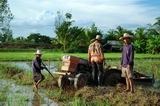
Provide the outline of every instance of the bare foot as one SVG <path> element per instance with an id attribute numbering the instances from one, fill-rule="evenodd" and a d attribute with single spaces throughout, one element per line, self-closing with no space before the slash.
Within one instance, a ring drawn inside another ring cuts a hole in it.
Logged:
<path id="1" fill-rule="evenodd" d="M 35 90 L 38 90 L 38 88 L 36 84 L 34 84 L 33 87 Z"/>
<path id="2" fill-rule="evenodd" d="M 130 91 L 130 93 L 134 93 L 134 91 Z"/>
<path id="3" fill-rule="evenodd" d="M 130 90 L 129 89 L 125 89 L 125 90 L 122 91 L 124 92 L 129 92 Z"/>

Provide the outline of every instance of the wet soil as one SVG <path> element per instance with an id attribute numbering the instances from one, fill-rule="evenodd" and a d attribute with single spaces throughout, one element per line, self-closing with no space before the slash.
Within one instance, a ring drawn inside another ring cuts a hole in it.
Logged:
<path id="1" fill-rule="evenodd" d="M 0 79 L 0 88 L 2 99 L 0 101 L 0 106 L 42 106 L 40 105 L 49 106 L 57 106 L 58 104 L 52 100 L 46 97 L 45 92 L 42 92 L 44 91 L 40 89 L 37 91 L 33 91 L 33 88 L 30 86 L 23 86 L 15 85 L 14 81 Z"/>

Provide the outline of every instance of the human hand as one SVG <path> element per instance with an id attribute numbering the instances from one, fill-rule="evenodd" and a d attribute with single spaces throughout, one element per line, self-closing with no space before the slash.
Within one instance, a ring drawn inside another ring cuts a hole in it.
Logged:
<path id="1" fill-rule="evenodd" d="M 42 68 L 46 70 L 47 70 L 47 69 L 46 65 L 45 67 Z"/>
<path id="2" fill-rule="evenodd" d="M 104 60 L 103 65 L 106 65 L 106 62 Z"/>
<path id="3" fill-rule="evenodd" d="M 120 69 L 122 69 L 122 65 L 120 65 Z"/>
<path id="4" fill-rule="evenodd" d="M 127 65 L 127 68 L 130 69 L 130 65 Z"/>

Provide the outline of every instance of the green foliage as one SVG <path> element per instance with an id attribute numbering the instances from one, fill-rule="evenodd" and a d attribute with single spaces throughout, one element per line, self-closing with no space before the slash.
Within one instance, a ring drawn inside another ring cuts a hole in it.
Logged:
<path id="1" fill-rule="evenodd" d="M 23 70 L 13 66 L 6 64 L 0 64 L 0 74 L 4 76 L 0 76 L 0 78 L 11 78 L 15 75 L 19 73 L 23 72 Z"/>
<path id="2" fill-rule="evenodd" d="M 57 41 L 58 44 L 62 44 L 63 46 L 63 50 L 65 51 L 70 42 L 71 36 L 71 27 L 73 20 L 71 20 L 72 16 L 71 14 L 67 13 L 66 15 L 66 19 L 63 19 L 62 14 L 61 16 L 60 12 L 57 12 L 57 18 L 56 19 L 58 20 L 55 20 L 55 30 Z"/>
<path id="3" fill-rule="evenodd" d="M 145 53 L 146 51 L 146 46 L 147 40 L 146 42 L 147 36 L 146 37 L 147 33 L 145 28 L 144 28 L 137 28 L 135 31 L 135 38 L 133 39 L 135 39 L 133 44 L 134 44 L 135 51 L 138 53 Z"/>
<path id="4" fill-rule="evenodd" d="M 51 38 L 49 36 L 41 35 L 39 34 L 41 33 L 32 33 L 27 37 L 27 41 L 32 43 L 35 44 L 51 44 Z"/>
<path id="5" fill-rule="evenodd" d="M 84 50 L 79 50 L 79 47 L 84 47 L 85 49 L 87 48 L 89 44 L 91 39 L 96 38 L 94 37 L 98 34 L 102 35 L 102 33 L 95 25 L 95 23 L 92 24 L 90 28 L 87 29 L 79 28 L 76 26 L 72 26 L 72 22 L 73 24 L 74 20 L 72 20 L 72 14 L 68 13 L 65 14 L 65 17 L 67 18 L 63 18 L 63 15 L 60 14 L 60 12 L 57 12 L 57 16 L 55 20 L 55 26 L 56 40 L 54 41 L 58 42 L 55 44 L 61 44 L 63 47 L 64 52 L 75 52 L 82 51 Z M 73 46 L 73 45 L 76 46 L 73 48 L 72 48 Z M 78 40 L 78 44 L 77 42 Z M 77 47 L 76 49 L 75 47 Z M 75 45 L 74 44 L 77 44 Z"/>
<path id="6" fill-rule="evenodd" d="M 146 49 L 146 41 L 143 39 L 139 40 L 135 40 L 133 44 L 135 49 L 136 53 L 142 53 L 146 52 L 145 47 Z"/>
<path id="7" fill-rule="evenodd" d="M 74 98 L 70 104 L 68 104 L 68 106 L 72 105 L 73 106 L 86 106 L 86 101 L 83 99 L 78 98 Z"/>
<path id="8" fill-rule="evenodd" d="M 101 35 L 103 39 L 103 35 L 101 30 L 97 28 L 95 23 L 93 22 L 91 26 L 88 30 L 88 32 L 90 39 L 88 40 L 91 40 L 95 38 L 97 34 L 98 35 Z"/>
<path id="9" fill-rule="evenodd" d="M 113 30 L 110 29 L 107 33 L 106 35 L 105 33 L 104 39 L 105 41 L 110 40 L 117 40 L 117 37 L 115 35 L 115 30 L 111 29 Z"/>
<path id="10" fill-rule="evenodd" d="M 8 3 L 7 5 L 7 0 L 2 0 L 4 1 L 0 1 L 0 42 L 4 43 L 2 42 L 8 42 L 12 40 L 13 40 L 12 35 L 12 30 L 10 30 L 10 23 L 13 18 L 13 14 L 11 12 Z"/>
<path id="11" fill-rule="evenodd" d="M 109 106 L 109 104 L 107 100 L 105 101 L 102 100 L 93 102 L 92 103 L 88 102 L 84 99 L 82 98 L 74 97 L 71 102 L 67 103 L 68 104 L 64 106 Z"/>
<path id="12" fill-rule="evenodd" d="M 160 35 L 151 35 L 147 41 L 147 47 L 146 48 L 148 53 L 156 54 L 160 52 Z"/>
<path id="13" fill-rule="evenodd" d="M 114 35 L 118 41 L 119 39 L 119 38 L 123 36 L 124 33 L 128 33 L 132 35 L 133 35 L 132 31 L 130 30 L 125 29 L 120 26 L 118 26 L 114 32 Z M 112 33 L 112 32 L 111 31 L 111 33 Z"/>
<path id="14" fill-rule="evenodd" d="M 7 92 L 9 88 L 9 86 L 5 85 L 7 86 L 4 86 L 0 87 L 0 102 L 5 101 L 7 98 Z"/>

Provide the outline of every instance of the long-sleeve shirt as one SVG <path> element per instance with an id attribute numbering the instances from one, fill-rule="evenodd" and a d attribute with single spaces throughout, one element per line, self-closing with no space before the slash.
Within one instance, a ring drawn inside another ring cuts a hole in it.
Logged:
<path id="1" fill-rule="evenodd" d="M 38 57 L 35 57 L 33 61 L 32 62 L 32 66 L 33 76 L 37 73 L 41 73 L 41 68 L 42 70 L 41 64 L 42 60 Z"/>
<path id="2" fill-rule="evenodd" d="M 134 65 L 134 46 L 131 44 L 127 45 L 126 44 L 123 48 L 122 56 L 121 61 L 122 68 L 123 67 L 127 67 L 127 65 L 130 65 L 132 68 Z"/>
<path id="3" fill-rule="evenodd" d="M 93 43 L 89 45 L 88 52 L 88 61 L 91 62 L 103 62 L 104 58 L 103 49 L 101 43 L 100 43 L 96 41 L 94 42 Z"/>

